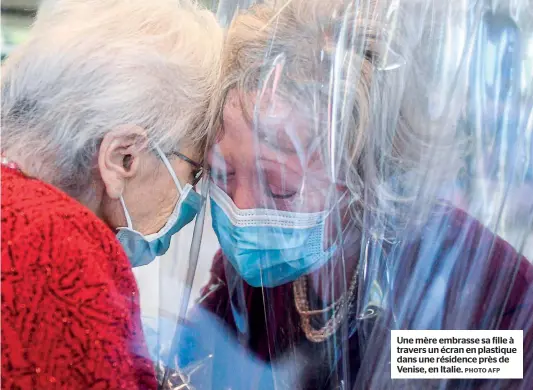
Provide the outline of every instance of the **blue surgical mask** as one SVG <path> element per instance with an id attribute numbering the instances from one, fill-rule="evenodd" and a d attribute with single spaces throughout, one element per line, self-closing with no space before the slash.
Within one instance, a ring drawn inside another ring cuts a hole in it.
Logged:
<path id="1" fill-rule="evenodd" d="M 213 227 L 225 256 L 248 284 L 254 287 L 275 287 L 290 282 L 323 266 L 331 258 L 336 246 L 324 250 L 325 220 L 328 212 L 310 213 L 299 213 L 284 211 L 264 209 L 250 209 L 244 210 L 238 209 L 229 196 L 217 186 L 213 184 L 211 192 L 211 200 Z"/>
<path id="2" fill-rule="evenodd" d="M 148 235 L 144 235 L 134 229 L 130 215 L 122 196 L 120 198 L 126 218 L 128 226 L 124 227 L 118 228 L 117 238 L 122 245 L 130 261 L 132 267 L 137 267 L 146 265 L 150 263 L 158 256 L 165 254 L 169 248 L 172 236 L 193 220 L 201 206 L 201 197 L 189 183 L 183 189 L 181 186 L 170 163 L 166 157 L 158 147 L 155 147 L 157 152 L 170 173 L 180 195 L 175 207 L 163 228 L 156 233 Z"/>

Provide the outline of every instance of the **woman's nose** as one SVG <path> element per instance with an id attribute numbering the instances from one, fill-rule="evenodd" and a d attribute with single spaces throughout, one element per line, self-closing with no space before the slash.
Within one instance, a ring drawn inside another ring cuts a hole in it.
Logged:
<path id="1" fill-rule="evenodd" d="M 256 207 L 256 203 L 254 194 L 254 190 L 249 186 L 239 186 L 234 190 L 233 194 L 232 199 L 235 205 L 240 209 L 252 209 Z"/>

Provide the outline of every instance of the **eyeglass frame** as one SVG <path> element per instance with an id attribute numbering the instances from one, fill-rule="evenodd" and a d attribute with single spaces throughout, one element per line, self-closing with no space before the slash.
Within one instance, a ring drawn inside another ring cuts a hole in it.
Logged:
<path id="1" fill-rule="evenodd" d="M 194 177 L 194 178 L 191 184 L 194 188 L 198 183 L 202 178 L 205 170 L 203 166 L 200 164 L 194 161 L 185 155 L 179 152 L 171 152 L 171 155 L 173 155 L 188 163 L 193 166 L 196 172 L 193 171 Z"/>

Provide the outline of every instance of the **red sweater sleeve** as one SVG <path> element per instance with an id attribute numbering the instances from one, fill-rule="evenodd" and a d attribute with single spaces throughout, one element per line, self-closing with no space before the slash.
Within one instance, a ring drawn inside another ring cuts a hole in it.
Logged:
<path id="1" fill-rule="evenodd" d="M 147 355 L 140 320 L 138 292 L 127 258 L 111 231 L 90 212 L 67 198 L 52 196 L 53 202 L 43 206 L 39 199 L 32 196 L 33 204 L 10 197 L 10 189 L 2 185 L 2 208 L 2 389 L 156 389 L 155 373 Z M 49 189 L 43 188 L 44 199 L 50 193 Z M 25 194 L 19 193 L 21 199 Z"/>

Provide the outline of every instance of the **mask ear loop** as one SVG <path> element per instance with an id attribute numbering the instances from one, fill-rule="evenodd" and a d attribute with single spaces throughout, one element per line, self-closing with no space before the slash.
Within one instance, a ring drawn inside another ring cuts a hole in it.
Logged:
<path id="1" fill-rule="evenodd" d="M 181 196 L 183 192 L 183 189 L 167 157 L 166 156 L 157 145 L 153 147 L 159 155 L 165 165 L 171 176 Z"/>
<path id="2" fill-rule="evenodd" d="M 133 227 L 131 218 L 125 204 L 125 202 L 122 195 L 120 195 L 120 201 L 123 208 L 124 213 L 127 223 L 127 227 L 132 230 L 133 230 Z"/>
<path id="3" fill-rule="evenodd" d="M 179 192 L 181 197 L 183 190 L 175 173 L 168 159 L 158 146 L 156 145 L 154 148 L 163 162 L 170 174 Z M 134 231 L 131 217 L 128 211 L 124 200 L 122 194 L 120 197 L 120 201 L 123 208 L 124 213 L 127 223 L 127 227 Z"/>

